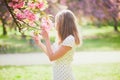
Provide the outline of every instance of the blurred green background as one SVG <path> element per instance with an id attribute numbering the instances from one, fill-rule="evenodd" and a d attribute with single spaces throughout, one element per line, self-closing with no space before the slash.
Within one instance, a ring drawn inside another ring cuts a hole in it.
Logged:
<path id="1" fill-rule="evenodd" d="M 80 34 L 82 37 L 82 45 L 77 48 L 76 51 L 113 51 L 111 50 L 119 51 L 120 49 L 120 33 L 114 31 L 112 26 L 103 26 L 99 28 L 97 28 L 93 26 L 85 27 L 86 26 L 82 27 L 78 27 L 80 28 L 77 28 L 81 30 Z M 4 37 L 1 33 L 0 40 L 0 53 L 20 53 L 37 52 L 41 52 L 40 48 L 38 47 L 37 46 L 34 42 L 32 38 L 33 37 L 28 36 L 24 37 L 21 37 L 20 33 L 16 34 L 11 32 L 8 32 L 11 34 L 9 34 L 5 36 Z M 51 29 L 50 35 L 51 43 L 53 43 L 54 42 L 56 37 L 54 28 L 52 31 Z M 26 33 L 24 34 L 28 35 L 31 33 Z M 2 29 L 0 28 L 1 31 L 0 32 L 2 32 Z"/>

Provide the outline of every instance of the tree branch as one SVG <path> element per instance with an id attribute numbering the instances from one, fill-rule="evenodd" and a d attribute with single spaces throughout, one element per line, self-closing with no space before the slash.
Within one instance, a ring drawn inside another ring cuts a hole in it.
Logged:
<path id="1" fill-rule="evenodd" d="M 20 32 L 21 30 L 21 25 L 16 19 L 13 14 L 13 13 L 8 5 L 7 0 L 3 0 L 6 6 L 12 17 L 15 23 L 19 29 Z"/>

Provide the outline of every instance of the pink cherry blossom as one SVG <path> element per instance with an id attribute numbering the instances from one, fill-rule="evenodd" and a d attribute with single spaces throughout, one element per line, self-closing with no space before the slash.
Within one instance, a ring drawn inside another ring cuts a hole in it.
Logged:
<path id="1" fill-rule="evenodd" d="M 41 23 L 42 27 L 44 27 L 48 32 L 50 30 L 52 26 L 52 22 L 49 18 L 45 17 L 43 18 L 42 17 L 44 16 L 40 15 L 42 12 L 46 7 L 43 6 L 46 6 L 46 2 L 45 4 L 44 1 L 40 0 L 10 0 L 8 4 L 9 7 L 13 9 L 10 10 L 12 10 L 14 14 L 16 19 L 20 21 L 20 24 L 25 24 L 21 22 L 23 21 L 27 24 L 31 26 L 37 26 L 41 24 L 39 23 Z M 41 17 L 42 19 L 42 22 L 38 23 L 36 25 L 35 21 L 36 22 L 41 19 Z"/>
<path id="2" fill-rule="evenodd" d="M 19 3 L 14 5 L 13 7 L 14 9 L 18 8 L 22 8 L 24 6 L 24 2 L 19 2 Z"/>
<path id="3" fill-rule="evenodd" d="M 22 13 L 17 13 L 16 16 L 19 20 L 21 20 L 25 19 L 25 15 Z"/>
<path id="4" fill-rule="evenodd" d="M 25 0 L 12 0 L 12 2 L 23 2 Z"/>
<path id="5" fill-rule="evenodd" d="M 13 2 L 9 2 L 8 5 L 9 7 L 13 7 L 14 6 Z"/>
<path id="6" fill-rule="evenodd" d="M 24 10 L 24 14 L 29 21 L 35 21 L 36 17 L 34 13 L 33 13 L 29 10 Z"/>
<path id="7" fill-rule="evenodd" d="M 33 8 L 35 7 L 35 3 L 31 2 L 29 2 L 28 5 L 28 7 Z"/>
<path id="8" fill-rule="evenodd" d="M 33 21 L 35 21 L 36 18 L 34 14 L 32 13 L 27 16 L 28 20 Z"/>
<path id="9" fill-rule="evenodd" d="M 42 2 L 40 2 L 36 4 L 36 8 L 40 8 L 40 9 L 44 7 L 44 3 Z"/>
<path id="10" fill-rule="evenodd" d="M 26 15 L 30 13 L 30 10 L 26 9 L 23 11 L 26 16 L 28 16 Z"/>
<path id="11" fill-rule="evenodd" d="M 21 8 L 23 7 L 25 2 L 19 2 L 17 3 L 13 2 L 9 2 L 8 5 L 14 9 Z"/>
<path id="12" fill-rule="evenodd" d="M 53 24 L 51 20 L 44 17 L 43 17 L 41 21 L 42 24 L 40 25 L 43 27 L 48 31 L 50 30 L 53 25 Z"/>
<path id="13" fill-rule="evenodd" d="M 20 0 L 11 0 L 14 2 L 18 2 Z"/>
<path id="14" fill-rule="evenodd" d="M 14 9 L 14 12 L 16 13 L 20 13 L 22 12 L 18 9 Z"/>

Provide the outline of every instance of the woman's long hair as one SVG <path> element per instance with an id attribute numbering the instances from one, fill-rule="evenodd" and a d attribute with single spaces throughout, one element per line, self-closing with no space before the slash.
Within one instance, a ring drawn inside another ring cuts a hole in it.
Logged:
<path id="1" fill-rule="evenodd" d="M 58 36 L 60 39 L 60 44 L 67 36 L 72 35 L 73 35 L 75 39 L 75 43 L 78 44 L 80 43 L 80 41 L 77 28 L 76 19 L 73 13 L 69 10 L 64 10 L 62 11 L 61 11 L 56 15 L 55 20 L 55 26 L 58 32 Z"/>

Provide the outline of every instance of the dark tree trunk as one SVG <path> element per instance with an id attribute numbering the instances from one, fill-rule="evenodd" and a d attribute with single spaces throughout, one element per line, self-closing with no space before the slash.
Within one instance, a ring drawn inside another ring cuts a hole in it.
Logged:
<path id="1" fill-rule="evenodd" d="M 113 18 L 114 24 L 114 29 L 117 33 L 118 31 L 118 22 L 116 18 Z"/>
<path id="2" fill-rule="evenodd" d="M 7 35 L 7 31 L 5 26 L 5 22 L 3 18 L 1 21 L 2 21 L 3 33 L 3 35 Z"/>

